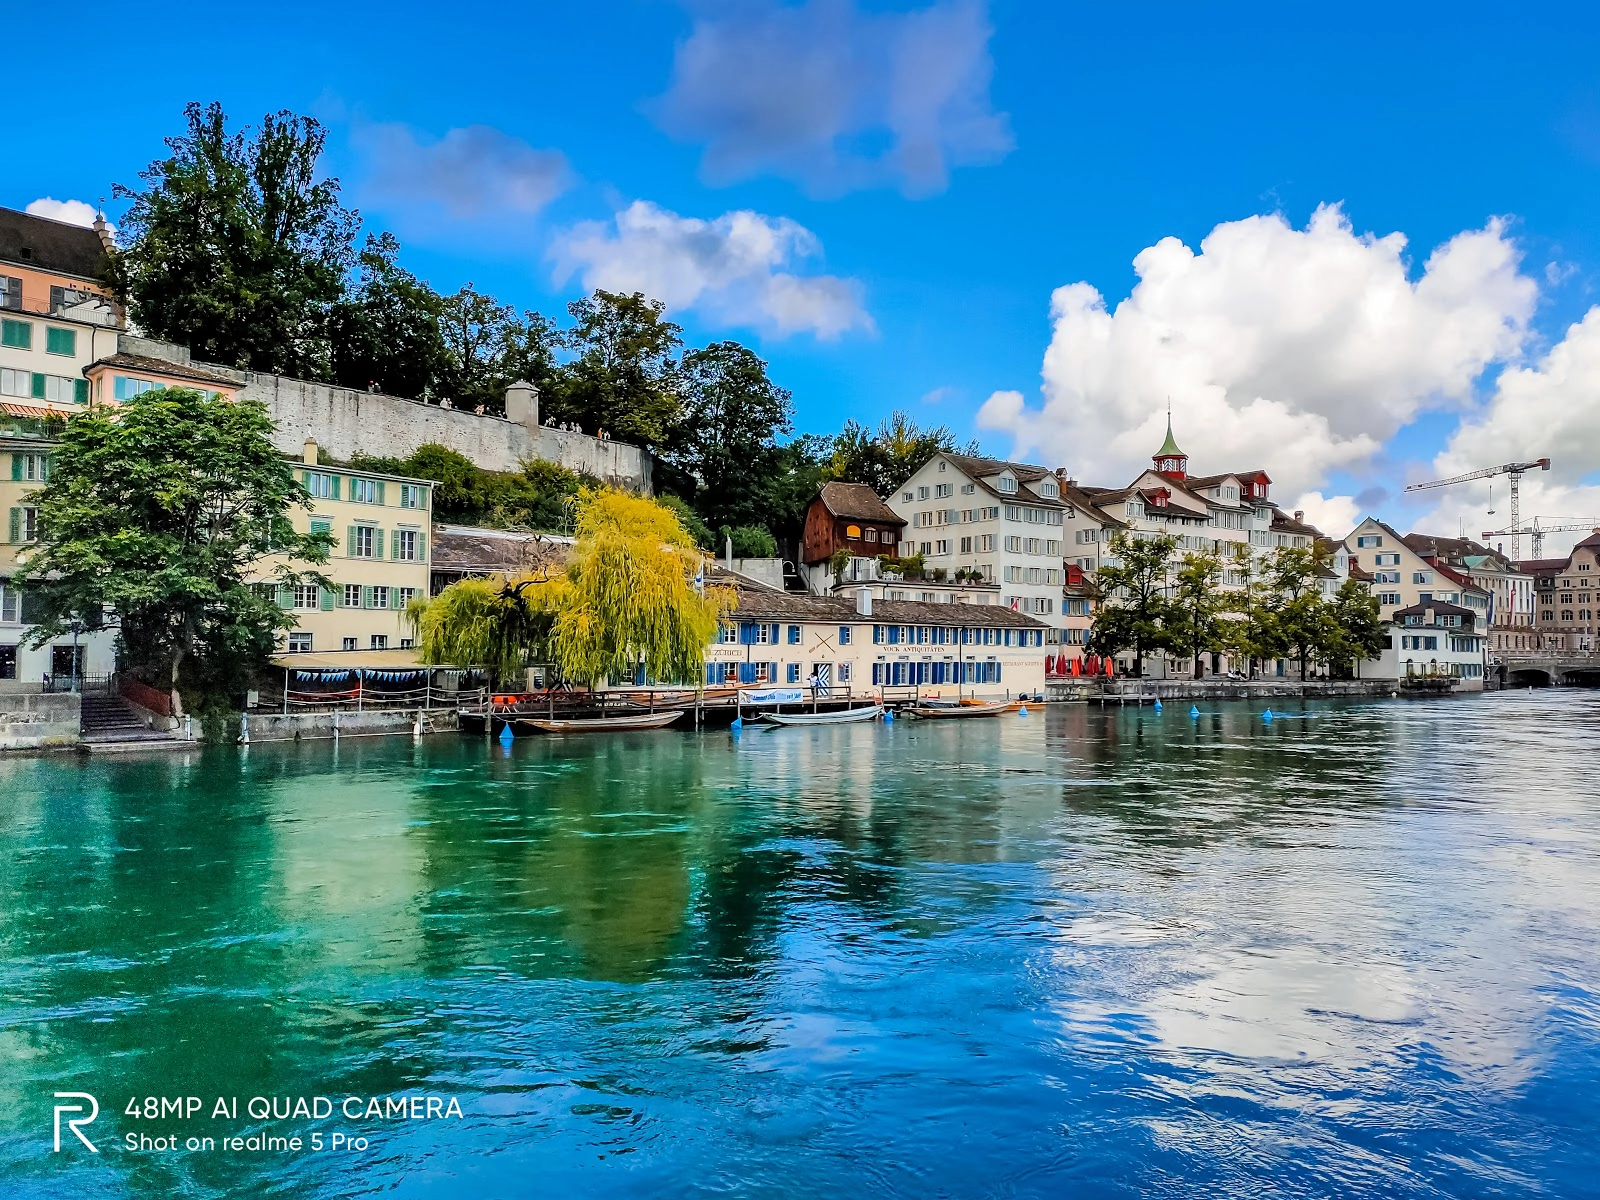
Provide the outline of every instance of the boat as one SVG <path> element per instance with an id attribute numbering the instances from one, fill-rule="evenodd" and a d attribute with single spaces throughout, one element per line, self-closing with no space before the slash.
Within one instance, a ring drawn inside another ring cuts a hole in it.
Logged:
<path id="1" fill-rule="evenodd" d="M 621 732 L 657 729 L 672 723 L 684 715 L 684 710 L 679 709 L 667 712 L 632 716 L 565 719 L 518 716 L 511 720 L 512 728 L 531 727 L 548 733 Z"/>
<path id="2" fill-rule="evenodd" d="M 881 705 L 874 704 L 852 709 L 786 714 L 773 712 L 760 714 L 759 720 L 781 726 L 822 725 L 857 723 L 877 719 L 885 712 Z"/>
<path id="3" fill-rule="evenodd" d="M 956 705 L 934 705 L 920 704 L 911 706 L 908 710 L 914 716 L 925 719 L 939 719 L 985 717 L 998 716 L 1008 711 L 1014 710 L 1015 702 L 1005 701 L 990 703 L 974 703 L 966 702 Z"/>

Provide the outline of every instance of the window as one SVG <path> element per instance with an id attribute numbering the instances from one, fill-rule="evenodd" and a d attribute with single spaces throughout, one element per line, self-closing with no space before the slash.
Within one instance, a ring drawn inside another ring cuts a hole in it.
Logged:
<path id="1" fill-rule="evenodd" d="M 800 664 L 795 662 L 786 663 L 786 682 L 792 684 L 800 682 Z"/>
<path id="2" fill-rule="evenodd" d="M 936 498 L 946 498 L 952 495 L 952 489 L 950 483 L 940 483 L 935 486 L 934 494 Z"/>
<path id="3" fill-rule="evenodd" d="M 995 548 L 996 535 L 982 535 L 978 538 L 979 546 L 979 552 L 993 552 Z"/>
<path id="4" fill-rule="evenodd" d="M 313 498 L 334 499 L 339 498 L 339 490 L 337 484 L 337 477 L 330 474 L 318 472 L 305 472 L 303 476 L 303 484 Z"/>
<path id="5" fill-rule="evenodd" d="M 313 534 L 331 534 L 332 527 L 331 521 L 325 518 L 312 518 L 309 523 L 309 532 Z"/>
<path id="6" fill-rule="evenodd" d="M 345 584 L 343 590 L 343 606 L 350 608 L 357 608 L 362 607 L 361 585 L 356 584 Z"/>
<path id="7" fill-rule="evenodd" d="M 868 527 L 864 532 L 864 541 L 869 542 L 876 542 L 878 539 L 878 531 L 874 528 Z"/>
<path id="8" fill-rule="evenodd" d="M 372 600 L 371 607 L 375 609 L 389 609 L 390 589 L 385 586 L 375 586 L 370 589 Z"/>
<path id="9" fill-rule="evenodd" d="M 313 651 L 313 633 L 302 631 L 289 632 L 287 648 L 290 653 L 301 653 Z"/>
<path id="10" fill-rule="evenodd" d="M 845 534 L 847 539 L 860 539 L 861 535 L 861 530 L 859 526 L 851 524 L 846 526 Z"/>
<path id="11" fill-rule="evenodd" d="M 357 477 L 352 477 L 350 481 L 350 501 L 360 503 L 381 503 L 380 494 L 380 485 L 374 480 Z"/>
<path id="12" fill-rule="evenodd" d="M 47 327 L 46 348 L 47 353 L 59 355 L 72 356 L 76 355 L 76 330 L 53 327 Z"/>
<path id="13" fill-rule="evenodd" d="M 22 282 L 20 278 L 0 275 L 0 307 L 15 310 L 20 310 L 22 303 Z"/>
<path id="14" fill-rule="evenodd" d="M 319 587 L 315 584 L 296 584 L 294 588 L 294 608 L 304 610 L 314 610 L 319 608 L 320 604 Z"/>
<path id="15" fill-rule="evenodd" d="M 1005 539 L 1005 552 L 1016 553 L 1022 552 L 1023 538 L 1015 536 L 1007 536 Z"/>
<path id="16" fill-rule="evenodd" d="M 419 589 L 412 587 L 404 587 L 398 589 L 399 595 L 399 607 L 403 609 L 408 606 L 413 599 L 418 595 Z"/>
<path id="17" fill-rule="evenodd" d="M 410 637 L 402 637 L 399 642 L 400 649 L 411 649 L 415 647 L 414 639 Z"/>
<path id="18" fill-rule="evenodd" d="M 1377 535 L 1366 535 L 1357 537 L 1357 548 L 1372 548 L 1381 547 L 1383 543 L 1382 537 Z"/>
<path id="19" fill-rule="evenodd" d="M 1037 490 L 1041 496 L 1053 498 L 1059 497 L 1060 491 L 1058 484 L 1052 480 L 1046 479 L 1041 482 Z"/>
<path id="20" fill-rule="evenodd" d="M 53 375 L 34 373 L 32 376 L 30 393 L 33 399 L 41 399 L 56 403 L 81 403 L 87 401 L 87 380 L 79 380 Z"/>
<path id="21" fill-rule="evenodd" d="M 903 502 L 912 502 L 915 498 L 914 493 L 908 490 L 903 493 L 902 498 Z"/>
<path id="22" fill-rule="evenodd" d="M 400 561 L 417 561 L 419 557 L 418 550 L 418 544 L 419 536 L 418 531 L 403 529 L 394 531 L 391 544 L 393 559 Z"/>
<path id="23" fill-rule="evenodd" d="M 11 457 L 11 478 L 15 481 L 47 481 L 49 473 L 49 460 L 47 455 L 42 453 L 13 453 Z"/>
<path id="24" fill-rule="evenodd" d="M 342 637 L 341 649 L 347 651 L 355 651 L 358 647 L 358 639 L 355 637 Z"/>
<path id="25" fill-rule="evenodd" d="M 370 648 L 374 650 L 383 650 L 388 648 L 388 636 L 383 634 L 374 634 L 370 636 Z"/>
<path id="26" fill-rule="evenodd" d="M 400 489 L 400 507 L 404 508 L 419 509 L 424 507 L 424 486 L 412 484 L 401 484 Z"/>
<path id="27" fill-rule="evenodd" d="M 847 645 L 851 644 L 851 637 L 852 631 L 850 626 L 839 626 L 838 639 L 840 645 Z"/>
<path id="28" fill-rule="evenodd" d="M 1397 592 L 1380 592 L 1378 595 L 1379 604 L 1384 606 L 1397 605 L 1401 604 L 1401 595 Z"/>
<path id="29" fill-rule="evenodd" d="M 838 666 L 838 678 L 841 683 L 847 683 L 851 682 L 851 663 L 840 663 Z"/>
<path id="30" fill-rule="evenodd" d="M 975 485 L 969 482 L 962 485 L 960 489 L 961 494 L 966 495 L 974 494 L 975 490 Z"/>
<path id="31" fill-rule="evenodd" d="M 925 500 L 929 498 L 930 489 L 926 486 L 919 486 L 917 490 L 918 494 L 917 498 L 921 500 Z"/>
<path id="32" fill-rule="evenodd" d="M 18 349 L 31 349 L 31 339 L 32 323 L 6 319 L 0 321 L 0 346 Z"/>
<path id="33" fill-rule="evenodd" d="M 34 506 L 21 506 L 10 509 L 9 540 L 12 544 L 20 544 L 36 542 L 38 535 L 38 508 Z"/>
<path id="34" fill-rule="evenodd" d="M 737 626 L 731 623 L 721 623 L 719 630 L 719 641 L 724 644 L 737 644 L 739 640 L 739 631 Z"/>
<path id="35" fill-rule="evenodd" d="M 972 553 L 973 541 L 972 537 L 964 537 L 960 539 L 960 554 L 968 554 Z"/>
<path id="36" fill-rule="evenodd" d="M 135 377 L 121 376 L 114 376 L 113 381 L 113 396 L 115 400 L 122 401 L 129 400 L 140 394 L 161 388 L 163 385 L 154 381 Z"/>
<path id="37" fill-rule="evenodd" d="M 32 397 L 32 372 L 8 368 L 0 368 L 0 394 L 23 398 Z"/>
<path id="38" fill-rule="evenodd" d="M 939 540 L 935 542 L 935 549 L 934 553 L 937 555 L 948 555 L 950 552 L 949 548 L 950 544 L 949 540 Z"/>
<path id="39" fill-rule="evenodd" d="M 996 481 L 996 489 L 1002 493 L 1007 494 L 1014 494 L 1017 490 L 1017 481 L 1015 477 L 1008 473 L 1003 473 Z"/>
<path id="40" fill-rule="evenodd" d="M 375 557 L 378 530 L 371 526 L 356 526 L 351 528 L 350 547 L 350 555 L 356 557 Z"/>
<path id="41" fill-rule="evenodd" d="M 1413 584 L 1422 584 L 1424 585 L 1432 583 L 1432 576 L 1431 572 L 1425 571 L 1417 571 L 1412 574 Z"/>
<path id="42" fill-rule="evenodd" d="M 787 628 L 787 643 L 793 645 L 801 644 L 801 626 L 797 624 L 790 624 Z"/>

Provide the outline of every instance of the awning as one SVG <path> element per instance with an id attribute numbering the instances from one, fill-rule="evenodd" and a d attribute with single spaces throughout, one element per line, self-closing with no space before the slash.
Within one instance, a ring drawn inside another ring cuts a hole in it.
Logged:
<path id="1" fill-rule="evenodd" d="M 279 669 L 306 670 L 392 670 L 418 667 L 422 665 L 415 649 L 377 650 L 360 651 L 279 653 L 272 658 L 272 664 Z"/>

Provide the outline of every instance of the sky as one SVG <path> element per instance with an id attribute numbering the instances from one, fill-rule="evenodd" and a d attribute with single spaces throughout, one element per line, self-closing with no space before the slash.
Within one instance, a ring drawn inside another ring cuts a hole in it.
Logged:
<path id="1" fill-rule="evenodd" d="M 217 100 L 240 125 L 282 108 L 317 116 L 329 129 L 325 163 L 369 228 L 395 232 L 406 265 L 443 291 L 470 281 L 505 302 L 553 315 L 592 287 L 644 291 L 663 300 L 692 345 L 730 336 L 755 347 L 795 398 L 798 431 L 831 433 L 850 417 L 873 425 L 898 408 L 979 442 L 986 453 L 1066 468 L 1083 483 L 1124 486 L 1161 443 L 1168 404 L 1194 472 L 1266 468 L 1278 501 L 1338 536 L 1369 512 L 1408 530 L 1474 535 L 1509 523 L 1505 478 L 1406 495 L 1406 484 L 1547 455 L 1553 469 L 1523 476 L 1522 517 L 1600 518 L 1600 308 L 1600 74 L 1600 12 L 1575 4 L 1119 5 L 966 0 L 533 4 L 289 3 L 260 10 L 178 4 L 98 27 L 126 70 L 80 102 L 33 106 L 0 137 L 0 205 L 80 218 L 118 183 L 134 184 L 191 102 Z M 58 59 L 24 54 L 8 68 L 18 95 L 65 95 Z M 60 32 L 51 11 L 30 5 L 9 17 L 16 45 L 49 44 Z M 1547 539 L 1554 553 L 1582 534 Z"/>

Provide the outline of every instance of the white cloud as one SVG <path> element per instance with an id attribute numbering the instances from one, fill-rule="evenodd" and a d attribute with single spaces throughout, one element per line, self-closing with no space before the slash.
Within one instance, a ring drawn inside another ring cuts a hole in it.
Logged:
<path id="1" fill-rule="evenodd" d="M 1338 206 L 1322 206 L 1302 231 L 1275 214 L 1218 225 L 1203 241 L 1198 254 L 1174 238 L 1163 239 L 1134 258 L 1139 280 L 1129 297 L 1109 312 L 1101 294 L 1086 282 L 1063 286 L 1052 295 L 1053 336 L 1043 365 L 1043 408 L 1029 408 L 1017 392 L 996 393 L 980 410 L 979 424 L 1015 437 L 1015 453 L 1066 465 L 1083 479 L 1121 481 L 1146 464 L 1162 437 L 1169 397 L 1178 440 L 1198 472 L 1263 467 L 1273 476 L 1278 496 L 1310 495 L 1335 468 L 1359 469 L 1400 427 L 1428 408 L 1467 406 L 1484 368 L 1517 354 L 1525 340 L 1538 286 L 1519 270 L 1518 254 L 1501 221 L 1457 235 L 1430 255 L 1419 278 L 1409 278 L 1404 235 L 1357 235 Z"/>
<path id="2" fill-rule="evenodd" d="M 25 211 L 30 214 L 62 222 L 85 227 L 92 227 L 98 211 L 95 206 L 83 201 L 74 199 L 59 201 L 48 196 L 34 200 L 27 205 Z"/>
<path id="3" fill-rule="evenodd" d="M 453 129 L 436 141 L 421 141 L 413 129 L 401 124 L 357 124 L 352 131 L 352 142 L 366 159 L 368 175 L 362 186 L 364 196 L 377 204 L 392 203 L 437 206 L 456 219 L 503 213 L 536 214 L 571 185 L 571 174 L 566 158 L 558 151 L 538 149 L 493 127 L 478 125 Z"/>
<path id="4" fill-rule="evenodd" d="M 1551 458 L 1551 471 L 1524 473 L 1521 485 L 1521 518 L 1526 526 L 1534 516 L 1600 519 L 1600 324 L 1600 307 L 1594 307 L 1536 362 L 1505 368 L 1487 405 L 1466 417 L 1432 465 L 1436 477 L 1447 477 L 1509 462 Z M 1510 526 L 1508 479 L 1502 476 L 1440 491 L 1436 509 L 1418 525 L 1456 533 L 1464 520 L 1470 535 Z M 1548 537 L 1543 550 L 1547 557 L 1564 553 L 1584 532 Z M 1522 553 L 1531 557 L 1531 544 L 1524 538 Z M 1487 514 L 1492 489 L 1493 516 Z"/>
<path id="5" fill-rule="evenodd" d="M 859 188 L 892 185 L 913 196 L 943 191 L 952 166 L 998 161 L 1013 145 L 1006 116 L 993 110 L 989 92 L 993 66 L 987 47 L 991 32 L 985 6 L 976 0 L 947 0 L 907 12 L 874 14 L 858 12 L 853 0 L 812 0 L 796 6 L 767 2 L 728 7 L 698 16 L 688 37 L 677 46 L 671 89 L 649 106 L 660 127 L 677 138 L 704 143 L 703 173 L 711 183 L 724 183 L 768 172 L 798 181 L 816 194 L 837 194 Z"/>
<path id="6" fill-rule="evenodd" d="M 1345 537 L 1355 526 L 1363 515 L 1355 498 L 1347 495 L 1324 496 L 1320 491 L 1311 491 L 1300 495 L 1298 499 L 1284 506 L 1291 511 L 1299 510 L 1305 513 L 1304 519 L 1327 535 L 1336 539 Z"/>
<path id="7" fill-rule="evenodd" d="M 732 211 L 712 220 L 683 217 L 645 201 L 635 201 L 608 222 L 582 222 L 555 240 L 552 250 L 558 284 L 578 274 L 585 288 L 644 293 L 675 309 L 694 309 L 717 324 L 753 326 L 781 337 L 806 331 L 824 340 L 855 330 L 871 331 L 874 326 L 862 303 L 862 289 L 858 281 L 827 275 L 796 275 L 786 268 L 822 252 L 816 236 L 794 221 L 745 211 Z"/>

